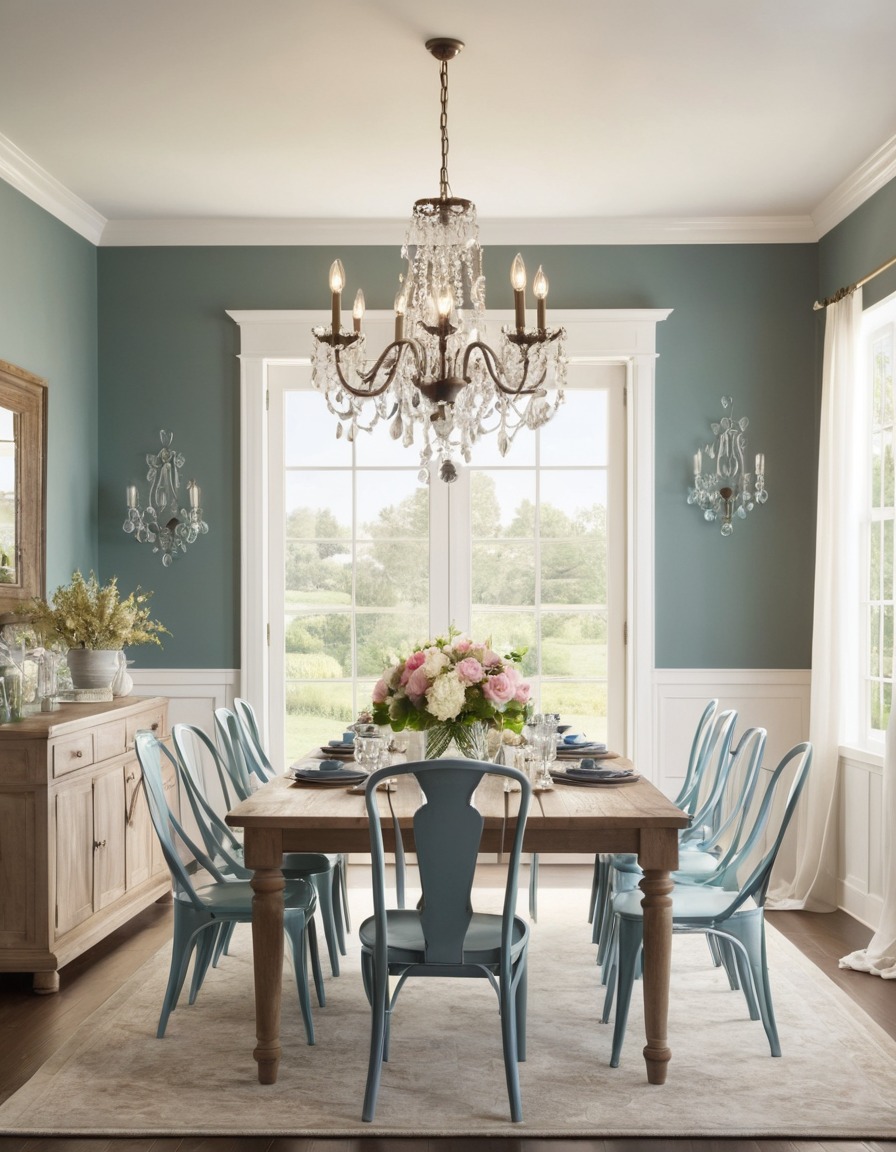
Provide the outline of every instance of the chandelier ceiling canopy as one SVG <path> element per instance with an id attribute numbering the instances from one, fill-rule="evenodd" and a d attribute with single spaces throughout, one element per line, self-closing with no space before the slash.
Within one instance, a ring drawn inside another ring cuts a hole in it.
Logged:
<path id="1" fill-rule="evenodd" d="M 338 419 L 336 434 L 353 441 L 358 430 L 370 431 L 380 420 L 388 421 L 391 437 L 409 448 L 420 434 L 420 481 L 428 482 L 431 464 L 437 464 L 439 477 L 448 483 L 457 478 L 458 461 L 470 462 L 473 443 L 482 435 L 496 433 L 499 451 L 504 456 L 521 428 L 534 429 L 547 422 L 562 401 L 565 376 L 564 330 L 546 326 L 547 278 L 540 266 L 532 282 L 536 305 L 536 326 L 526 327 L 526 269 L 519 253 L 513 261 L 510 275 L 514 305 L 514 324 L 502 328 L 497 350 L 486 342 L 485 286 L 475 204 L 451 194 L 447 168 L 448 63 L 465 47 L 458 39 L 438 38 L 426 41 L 426 48 L 440 63 L 440 112 L 441 165 L 438 196 L 416 200 L 401 254 L 406 263 L 394 301 L 394 339 L 375 358 L 367 353 L 362 323 L 366 306 L 360 288 L 354 297 L 352 332 L 342 329 L 342 296 L 347 282 L 341 261 L 335 260 L 330 268 L 331 325 L 314 328 L 313 385 L 324 394 L 329 409 Z"/>

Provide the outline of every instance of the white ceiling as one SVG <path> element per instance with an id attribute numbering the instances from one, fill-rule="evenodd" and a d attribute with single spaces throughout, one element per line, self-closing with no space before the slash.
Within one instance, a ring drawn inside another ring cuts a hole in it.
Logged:
<path id="1" fill-rule="evenodd" d="M 439 66 L 422 45 L 430 35 L 456 36 L 467 46 L 449 68 L 450 177 L 453 193 L 476 200 L 484 235 L 489 220 L 558 240 L 574 225 L 577 237 L 627 240 L 649 232 L 649 221 L 712 231 L 712 221 L 762 221 L 781 239 L 817 236 L 896 171 L 896 84 L 893 70 L 896 0 L 456 0 L 439 8 L 429 0 L 0 0 L 0 175 L 39 200 L 56 198 L 57 215 L 78 214 L 105 244 L 152 232 L 179 222 L 181 243 L 211 221 L 252 224 L 259 239 L 273 222 L 298 222 L 322 235 L 365 223 L 404 221 L 414 199 L 439 193 Z"/>

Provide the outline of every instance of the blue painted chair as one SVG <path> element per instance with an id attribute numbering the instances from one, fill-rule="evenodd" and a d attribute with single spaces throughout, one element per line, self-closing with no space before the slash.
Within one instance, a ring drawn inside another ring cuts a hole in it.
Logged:
<path id="1" fill-rule="evenodd" d="M 233 711 L 237 724 L 235 729 L 231 726 L 244 751 L 250 770 L 264 775 L 265 779 L 272 779 L 277 774 L 264 748 L 256 713 L 252 705 L 244 699 L 235 697 Z M 334 924 L 340 954 L 346 955 L 345 933 L 351 931 L 347 884 L 347 855 L 339 852 L 335 857 L 332 900 L 334 915 Z M 338 975 L 338 958 L 334 974 Z M 328 937 L 328 949 L 331 944 Z"/>
<path id="2" fill-rule="evenodd" d="M 695 847 L 711 834 L 709 824 L 717 825 L 716 813 L 723 797 L 732 761 L 732 741 L 738 713 L 733 710 L 717 711 L 717 700 L 711 700 L 706 706 L 695 731 L 684 781 L 674 802 L 691 817 L 691 825 L 678 836 L 680 848 L 694 838 Z M 613 894 L 621 888 L 635 887 L 641 875 L 635 854 L 621 853 L 597 857 L 601 873 L 596 886 L 592 939 L 598 946 L 596 961 L 601 966 L 605 962 L 611 924 L 609 910 Z M 694 832 L 695 826 L 700 829 L 699 840 Z"/>
<path id="3" fill-rule="evenodd" d="M 193 786 L 189 799 L 197 819 L 205 820 L 203 838 L 207 851 L 212 855 L 223 849 L 243 867 L 242 842 L 222 818 L 233 805 L 227 783 L 232 788 L 234 800 L 245 799 L 248 793 L 242 793 L 247 773 L 237 766 L 245 761 L 236 753 L 229 762 L 200 726 L 180 723 L 172 726 L 172 739 L 178 759 Z M 332 970 L 335 977 L 339 974 L 338 958 L 339 940 L 336 911 L 333 904 L 335 855 L 310 852 L 289 852 L 283 856 L 283 872 L 287 879 L 306 879 L 314 886 Z M 204 780 L 203 763 L 213 765 L 207 772 L 222 781 L 221 788 L 227 807 L 223 813 L 215 810 L 209 802 Z"/>
<path id="4" fill-rule="evenodd" d="M 767 967 L 764 913 L 765 899 L 773 865 L 811 767 L 812 747 L 806 742 L 796 745 L 780 760 L 763 793 L 753 829 L 713 884 L 676 884 L 672 894 L 673 933 L 699 933 L 716 938 L 731 957 L 730 970 L 736 971 L 752 1019 L 761 1019 L 768 1039 L 772 1057 L 781 1054 Z M 643 939 L 642 893 L 636 889 L 618 892 L 613 899 L 615 947 L 610 962 L 607 999 L 612 1001 L 615 977 L 616 1015 L 610 1064 L 613 1068 L 619 1065 L 633 986 L 637 975 Z M 777 795 L 787 779 L 791 780 L 784 808 L 775 805 Z M 765 843 L 760 857 L 754 864 L 756 844 Z"/>
<path id="5" fill-rule="evenodd" d="M 374 914 L 359 926 L 363 981 L 372 1009 L 370 1053 L 362 1120 L 373 1121 L 383 1062 L 389 1058 L 390 1021 L 400 990 L 409 977 L 487 978 L 498 994 L 506 1081 L 512 1119 L 521 1122 L 522 1112 L 517 1062 L 525 1059 L 526 966 L 529 932 L 527 922 L 515 914 L 521 851 L 532 786 L 518 769 L 476 761 L 447 759 L 409 763 L 375 771 L 368 780 L 366 802 L 370 828 Z M 511 849 L 506 858 L 506 882 L 502 914 L 474 912 L 472 887 L 484 821 L 472 802 L 473 793 L 487 774 L 509 779 L 520 785 L 519 817 Z M 382 780 L 413 774 L 425 798 L 413 816 L 414 842 L 423 893 L 416 909 L 387 908 L 385 890 L 385 855 L 377 789 Z M 395 982 L 390 994 L 390 976 Z"/>
<path id="6" fill-rule="evenodd" d="M 152 732 L 142 730 L 136 734 L 135 745 L 150 816 L 172 878 L 174 919 L 171 965 L 156 1036 L 164 1037 L 168 1020 L 179 999 L 192 957 L 195 961 L 188 1003 L 194 1003 L 215 953 L 220 931 L 233 923 L 251 923 L 253 891 L 248 880 L 225 874 L 208 854 L 191 839 L 166 801 L 162 777 L 162 757 L 166 757 L 178 772 L 177 761 Z M 288 881 L 284 891 L 284 929 L 290 944 L 297 988 L 308 1044 L 315 1043 L 307 974 L 306 951 L 310 953 L 312 968 L 319 974 L 319 963 L 313 919 L 316 899 L 313 887 L 305 880 Z M 194 881 L 193 876 L 204 872 L 201 884 Z"/>

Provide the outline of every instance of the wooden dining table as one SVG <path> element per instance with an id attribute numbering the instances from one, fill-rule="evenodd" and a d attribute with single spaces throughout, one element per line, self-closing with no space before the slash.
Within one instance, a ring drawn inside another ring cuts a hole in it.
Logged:
<path id="1" fill-rule="evenodd" d="M 644 777 L 636 782 L 604 787 L 556 785 L 550 790 L 534 792 L 525 832 L 525 852 L 574 854 L 619 852 L 635 854 L 643 871 L 643 985 L 646 1043 L 643 1051 L 649 1083 L 664 1084 L 671 1054 L 667 1034 L 672 937 L 671 874 L 678 866 L 678 834 L 689 818 Z M 227 814 L 227 824 L 243 830 L 245 864 L 253 871 L 252 925 L 257 1043 L 254 1052 L 261 1084 L 276 1083 L 281 1052 L 280 1021 L 283 966 L 283 853 L 291 851 L 369 853 L 369 830 L 364 794 L 328 784 L 300 784 L 285 776 L 269 782 Z M 475 793 L 475 803 L 484 818 L 481 852 L 500 853 L 511 844 L 520 794 L 505 791 L 500 777 L 486 777 Z M 393 816 L 398 819 L 406 850 L 413 851 L 413 816 L 421 794 L 412 776 L 402 776 L 394 792 L 378 794 L 387 852 L 395 842 L 391 834 Z M 628 760 L 614 759 L 614 767 L 632 767 Z"/>

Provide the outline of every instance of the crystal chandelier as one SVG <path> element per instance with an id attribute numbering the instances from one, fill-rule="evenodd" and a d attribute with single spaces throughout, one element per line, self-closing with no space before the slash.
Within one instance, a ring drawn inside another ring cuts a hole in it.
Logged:
<path id="1" fill-rule="evenodd" d="M 160 430 L 162 448 L 158 453 L 146 455 L 149 490 L 147 507 L 141 510 L 138 506 L 138 491 L 136 485 L 128 485 L 126 490 L 127 516 L 122 528 L 139 542 L 151 543 L 153 553 L 161 552 L 162 565 L 169 567 L 179 552 L 186 552 L 187 545 L 194 543 L 200 534 L 208 534 L 208 525 L 204 520 L 201 505 L 201 489 L 192 478 L 186 484 L 190 508 L 179 508 L 180 492 L 179 472 L 185 463 L 185 457 L 172 447 L 173 433 Z"/>
<path id="2" fill-rule="evenodd" d="M 499 453 L 504 456 L 521 428 L 534 429 L 548 422 L 562 401 L 566 362 L 563 351 L 564 329 L 546 327 L 547 279 L 540 266 L 532 283 L 536 302 L 536 327 L 527 328 L 525 309 L 526 269 L 518 254 L 511 269 L 515 316 L 514 326 L 502 328 L 497 351 L 485 342 L 485 286 L 475 204 L 451 195 L 447 169 L 447 65 L 465 47 L 460 40 L 441 38 L 427 40 L 426 48 L 440 63 L 441 97 L 441 164 L 439 197 L 416 200 L 401 254 L 407 265 L 394 302 L 395 322 L 394 339 L 374 358 L 367 354 L 362 324 L 365 307 L 363 292 L 358 289 L 353 308 L 353 332 L 342 329 L 341 316 L 345 272 L 339 259 L 330 267 L 331 326 L 314 328 L 313 385 L 324 394 L 329 410 L 338 420 L 336 435 L 354 441 L 357 430 L 369 431 L 381 420 L 388 421 L 391 437 L 410 448 L 418 430 L 422 439 L 420 481 L 428 483 L 431 463 L 438 462 L 438 475 L 446 483 L 456 479 L 459 460 L 470 463 L 472 446 L 481 435 L 496 433 Z"/>
<path id="3" fill-rule="evenodd" d="M 694 454 L 694 486 L 689 489 L 687 501 L 701 509 L 706 521 L 721 521 L 721 534 L 727 537 L 733 533 L 733 515 L 744 520 L 757 502 L 760 506 L 768 500 L 768 493 L 765 487 L 765 460 L 763 452 L 755 455 L 755 475 L 746 470 L 746 430 L 750 424 L 747 416 L 735 421 L 733 415 L 724 415 L 720 421 L 710 425 L 716 440 Z M 721 397 L 722 409 L 732 408 L 732 397 Z M 706 459 L 714 463 L 705 471 Z"/>

